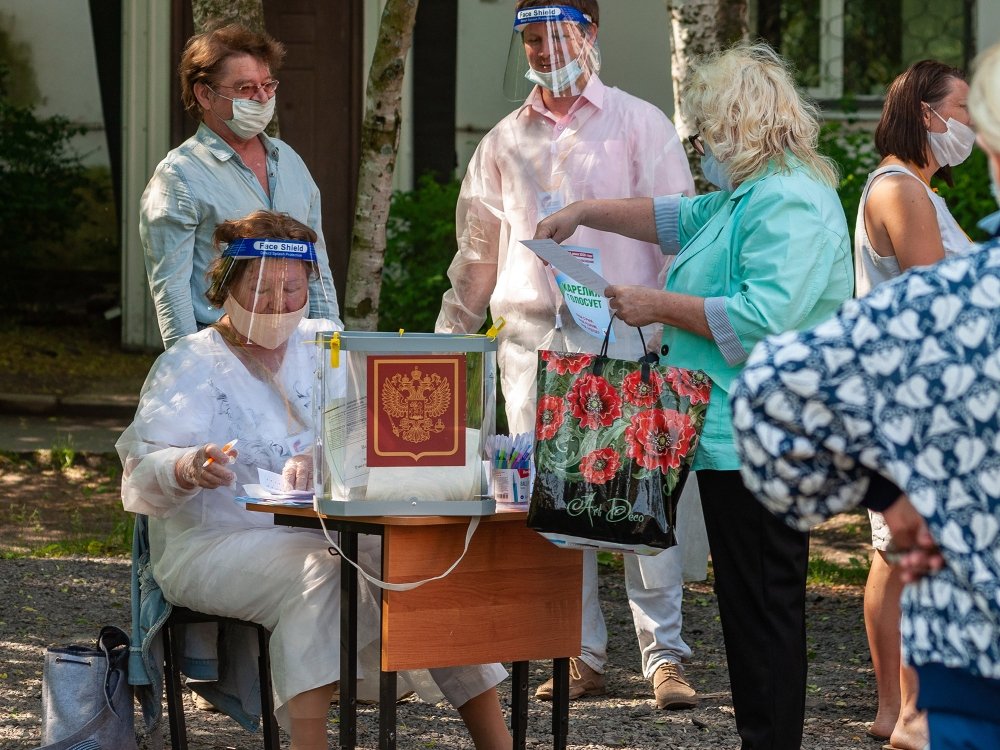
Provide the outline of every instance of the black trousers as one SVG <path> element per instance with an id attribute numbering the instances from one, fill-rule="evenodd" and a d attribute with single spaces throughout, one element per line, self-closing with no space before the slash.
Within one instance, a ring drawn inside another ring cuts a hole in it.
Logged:
<path id="1" fill-rule="evenodd" d="M 800 750 L 803 730 L 807 671 L 805 624 L 805 590 L 808 565 L 809 533 L 796 531 L 772 515 L 745 487 L 738 471 L 699 471 L 697 475 L 713 564 L 715 583 L 725 644 L 737 729 L 742 741 L 742 750 Z"/>

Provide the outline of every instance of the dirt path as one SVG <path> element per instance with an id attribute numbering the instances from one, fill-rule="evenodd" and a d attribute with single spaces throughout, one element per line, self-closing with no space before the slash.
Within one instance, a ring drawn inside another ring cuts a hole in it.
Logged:
<path id="1" fill-rule="evenodd" d="M 687 674 L 705 698 L 697 709 L 684 712 L 656 711 L 649 687 L 639 672 L 639 656 L 620 571 L 601 568 L 601 596 L 610 637 L 608 678 L 609 696 L 571 704 L 570 747 L 576 750 L 602 750 L 614 748 L 697 750 L 737 747 L 717 606 L 710 585 L 700 582 L 686 586 L 683 635 L 695 653 Z M 84 557 L 0 559 L 0 748 L 26 750 L 40 744 L 41 674 L 43 651 L 48 645 L 92 641 L 103 623 L 129 627 L 129 567 L 127 559 Z M 865 735 L 866 722 L 873 717 L 875 703 L 874 680 L 864 635 L 861 586 L 811 586 L 807 601 L 810 660 L 805 749 L 879 748 L 879 744 Z M 77 538 L 98 532 L 113 534 L 123 515 L 119 505 L 117 463 L 109 457 L 80 458 L 67 470 L 41 468 L 0 457 L 0 550 L 12 551 L 42 542 Z M 472 748 L 455 710 L 408 700 L 399 707 L 399 748 Z M 842 563 L 867 556 L 864 515 L 839 516 L 814 535 L 814 551 Z M 224 717 L 188 709 L 191 748 L 258 748 L 261 741 Z M 529 747 L 546 747 L 550 721 L 546 705 L 531 702 Z M 377 706 L 361 709 L 360 748 L 376 747 Z M 547 664 L 533 664 L 531 690 L 546 678 Z M 509 682 L 501 690 L 505 708 L 509 710 Z M 335 716 L 331 713 L 331 743 L 336 741 Z"/>

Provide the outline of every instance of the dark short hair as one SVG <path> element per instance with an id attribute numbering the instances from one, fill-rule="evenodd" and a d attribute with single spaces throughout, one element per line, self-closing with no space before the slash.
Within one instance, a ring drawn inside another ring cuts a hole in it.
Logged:
<path id="1" fill-rule="evenodd" d="M 310 227 L 284 213 L 280 213 L 264 210 L 258 210 L 243 218 L 223 222 L 215 228 L 212 239 L 215 250 L 220 251 L 222 244 L 228 244 L 237 239 L 246 238 L 255 239 L 259 238 L 282 239 L 317 242 L 318 234 Z M 224 258 L 219 255 L 210 265 L 206 275 L 210 283 L 205 296 L 214 307 L 220 307 L 229 295 L 229 290 L 240 282 L 251 264 L 248 259 Z"/>
<path id="2" fill-rule="evenodd" d="M 953 80 L 965 81 L 965 74 L 959 69 L 934 60 L 927 59 L 913 64 L 893 81 L 887 91 L 881 117 L 875 131 L 875 147 L 883 158 L 891 155 L 922 167 L 927 165 L 926 151 L 927 132 L 923 124 L 922 102 L 936 108 L 945 99 Z M 938 173 L 950 183 L 950 168 L 944 166 Z"/>
<path id="3" fill-rule="evenodd" d="M 273 75 L 281 65 L 285 54 L 284 46 L 265 33 L 255 32 L 238 23 L 231 23 L 193 36 L 189 39 L 184 48 L 178 70 L 180 81 L 182 102 L 186 111 L 195 119 L 201 121 L 203 114 L 194 93 L 194 86 L 199 82 L 214 86 L 226 61 L 234 55 L 247 54 L 266 64 Z"/>
<path id="4" fill-rule="evenodd" d="M 595 26 L 599 26 L 599 9 L 597 0 L 517 0 L 515 6 L 515 11 L 530 7 L 535 7 L 557 5 L 562 5 L 574 8 L 589 16 Z"/>

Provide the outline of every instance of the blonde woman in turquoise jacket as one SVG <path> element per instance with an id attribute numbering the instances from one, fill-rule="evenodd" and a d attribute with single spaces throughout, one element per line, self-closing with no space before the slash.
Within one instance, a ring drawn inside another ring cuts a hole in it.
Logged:
<path id="1" fill-rule="evenodd" d="M 733 437 L 727 391 L 754 345 L 770 334 L 813 326 L 829 317 L 853 293 L 853 269 L 847 223 L 835 189 L 837 173 L 815 150 L 819 126 L 814 108 L 800 98 L 786 64 L 769 46 L 741 44 L 711 56 L 694 71 L 682 104 L 698 131 L 689 140 L 701 156 L 704 176 L 721 190 L 694 198 L 681 196 L 583 201 L 568 206 L 539 223 L 535 237 L 564 240 L 581 225 L 658 243 L 665 254 L 675 255 L 663 291 L 633 286 L 609 286 L 604 292 L 620 318 L 633 325 L 664 323 L 661 360 L 674 366 L 704 370 L 713 381 L 711 401 L 695 460 L 711 551 L 737 724 L 743 750 L 800 750 L 804 717 L 806 676 L 805 605 L 808 535 L 789 528 L 761 508 L 742 483 Z"/>

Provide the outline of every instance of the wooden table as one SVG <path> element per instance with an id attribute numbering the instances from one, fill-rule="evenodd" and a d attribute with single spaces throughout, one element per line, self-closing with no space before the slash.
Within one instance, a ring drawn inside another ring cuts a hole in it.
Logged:
<path id="1" fill-rule="evenodd" d="M 482 518 L 463 561 L 446 577 L 407 591 L 382 591 L 379 748 L 396 748 L 396 671 L 512 661 L 512 731 L 515 748 L 525 748 L 528 704 L 528 661 L 553 659 L 553 747 L 565 749 L 568 730 L 568 657 L 579 655 L 581 647 L 582 552 L 557 548 L 525 526 L 526 511 L 503 510 Z M 347 557 L 357 561 L 358 533 L 382 536 L 382 580 L 394 583 L 412 582 L 440 574 L 461 552 L 470 518 L 442 516 L 352 517 L 323 515 L 326 527 L 340 532 L 340 546 Z M 341 611 L 340 748 L 350 750 L 356 747 L 356 680 L 358 577 L 353 565 L 341 565 Z M 275 524 L 319 528 L 318 517 L 312 509 L 280 507 L 250 503 L 247 509 L 275 514 Z"/>

